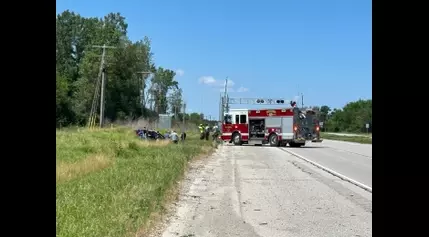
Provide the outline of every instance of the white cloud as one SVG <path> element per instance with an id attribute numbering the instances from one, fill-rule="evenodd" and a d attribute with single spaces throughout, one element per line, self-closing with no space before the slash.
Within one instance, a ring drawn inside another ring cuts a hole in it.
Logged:
<path id="1" fill-rule="evenodd" d="M 245 92 L 249 91 L 249 89 L 242 86 L 239 88 L 238 88 L 237 92 Z"/>
<path id="2" fill-rule="evenodd" d="M 183 71 L 185 70 L 179 69 L 176 70 L 176 75 L 179 76 L 183 76 L 185 72 Z"/>
<path id="3" fill-rule="evenodd" d="M 214 91 L 224 92 L 225 82 L 226 84 L 225 80 L 217 80 L 212 76 L 203 76 L 198 79 L 200 84 L 204 84 L 210 86 L 210 87 L 214 87 Z M 245 92 L 249 91 L 249 89 L 242 86 L 240 88 L 236 89 L 233 88 L 235 84 L 235 82 L 231 80 L 228 80 L 227 89 L 228 87 L 228 92 Z"/>
<path id="4" fill-rule="evenodd" d="M 203 76 L 199 78 L 199 83 L 208 85 L 213 86 L 218 86 L 223 88 L 225 85 L 225 80 L 217 80 L 212 76 Z M 232 88 L 235 85 L 234 81 L 230 80 L 228 80 L 228 88 Z"/>
<path id="5" fill-rule="evenodd" d="M 215 82 L 217 82 L 215 78 L 211 76 L 203 76 L 199 78 L 199 83 L 209 85 L 213 85 L 217 83 Z"/>

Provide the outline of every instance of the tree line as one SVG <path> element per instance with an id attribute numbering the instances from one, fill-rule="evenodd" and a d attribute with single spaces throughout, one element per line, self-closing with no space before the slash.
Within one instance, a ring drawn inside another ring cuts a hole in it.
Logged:
<path id="1" fill-rule="evenodd" d="M 366 100 L 360 100 L 356 101 L 347 103 L 342 109 L 332 109 L 326 105 L 321 106 L 318 113 L 319 121 L 323 123 L 322 131 L 333 132 L 367 132 L 366 124 L 369 124 L 369 132 L 372 132 L 372 99 Z"/>
<path id="2" fill-rule="evenodd" d="M 144 39 L 132 42 L 127 35 L 128 24 L 120 13 L 110 13 L 102 18 L 90 17 L 84 17 L 74 12 L 67 10 L 56 16 L 56 126 L 85 125 L 88 121 L 95 94 L 97 81 L 100 76 L 101 49 L 93 46 L 107 45 L 115 47 L 106 50 L 106 72 L 107 76 L 105 90 L 105 118 L 110 121 L 125 120 L 133 120 L 139 118 L 156 118 L 158 114 L 172 113 L 178 120 L 183 118 L 182 110 L 183 104 L 182 96 L 183 92 L 175 78 L 176 74 L 174 70 L 155 65 L 150 39 L 146 36 Z M 204 122 L 204 115 L 196 113 L 186 115 L 186 119 L 197 123 Z"/>

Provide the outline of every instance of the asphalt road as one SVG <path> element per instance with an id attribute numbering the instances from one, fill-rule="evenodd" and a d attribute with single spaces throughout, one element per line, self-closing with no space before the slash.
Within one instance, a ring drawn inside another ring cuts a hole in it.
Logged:
<path id="1" fill-rule="evenodd" d="M 289 153 L 289 150 L 315 160 L 362 181 L 370 185 L 371 179 L 366 177 L 370 171 L 371 157 L 361 156 L 349 152 L 360 152 L 364 149 L 363 155 L 370 155 L 370 147 L 363 149 L 357 146 L 328 141 L 324 141 L 318 148 L 280 148 L 249 146 L 221 146 L 213 156 L 193 163 L 187 177 L 181 184 L 181 191 L 179 199 L 170 211 L 169 217 L 158 227 L 152 236 L 198 237 L 203 236 L 212 237 L 229 236 L 262 237 L 281 237 L 285 236 L 298 237 L 329 237 L 372 236 L 372 194 L 352 184 L 330 174 Z M 360 175 L 362 171 L 367 175 Z"/>
<path id="2" fill-rule="evenodd" d="M 306 146 L 301 148 L 286 148 L 286 150 L 290 151 L 320 165 L 336 172 L 348 178 L 363 184 L 369 187 L 372 187 L 372 144 L 366 144 L 352 143 L 337 141 L 325 140 L 321 143 L 310 143 Z"/>

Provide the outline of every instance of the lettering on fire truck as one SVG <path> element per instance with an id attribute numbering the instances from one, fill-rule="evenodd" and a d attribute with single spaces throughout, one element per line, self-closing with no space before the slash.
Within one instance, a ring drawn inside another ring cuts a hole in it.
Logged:
<path id="1" fill-rule="evenodd" d="M 267 115 L 267 116 L 271 116 L 276 115 L 276 110 L 268 110 L 266 111 Z"/>
<path id="2" fill-rule="evenodd" d="M 224 130 L 225 128 L 226 132 L 231 132 L 232 126 L 233 125 L 224 125 Z"/>

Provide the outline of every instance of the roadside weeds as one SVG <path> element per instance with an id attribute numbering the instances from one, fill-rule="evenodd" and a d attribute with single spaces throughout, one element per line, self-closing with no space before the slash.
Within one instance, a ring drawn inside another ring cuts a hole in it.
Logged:
<path id="1" fill-rule="evenodd" d="M 178 182 L 182 180 L 187 169 L 189 162 L 207 157 L 215 148 L 211 142 L 199 140 L 197 134 L 188 134 L 185 144 L 173 144 L 165 141 L 153 142 L 139 140 L 130 129 L 117 128 L 92 131 L 77 131 L 57 132 L 57 182 L 56 186 L 57 236 L 133 236 L 145 234 L 162 219 L 168 205 L 177 198 L 178 190 Z"/>

